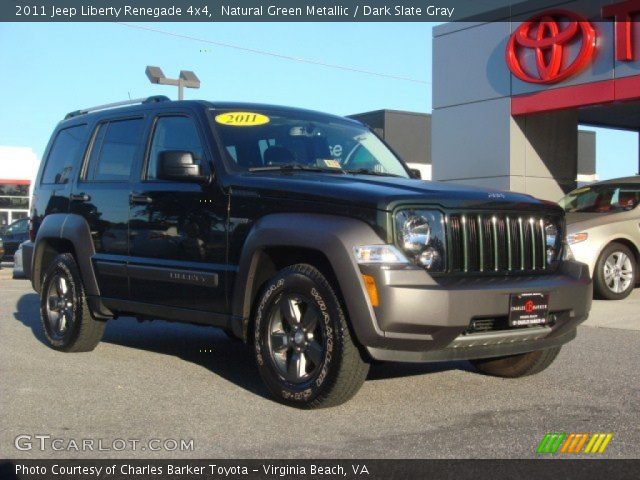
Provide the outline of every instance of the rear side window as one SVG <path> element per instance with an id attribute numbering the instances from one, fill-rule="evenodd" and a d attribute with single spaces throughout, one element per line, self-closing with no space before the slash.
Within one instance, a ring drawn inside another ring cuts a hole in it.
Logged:
<path id="1" fill-rule="evenodd" d="M 84 146 L 84 142 L 86 125 L 83 125 L 64 129 L 58 132 L 52 147 L 44 169 L 41 184 L 64 184 L 68 182 L 75 162 L 79 159 Z"/>
<path id="2" fill-rule="evenodd" d="M 133 164 L 141 142 L 143 130 L 143 119 L 131 119 L 108 122 L 100 124 L 94 138 L 92 149 L 89 158 L 89 162 L 84 177 L 86 181 L 129 181 L 131 170 Z"/>

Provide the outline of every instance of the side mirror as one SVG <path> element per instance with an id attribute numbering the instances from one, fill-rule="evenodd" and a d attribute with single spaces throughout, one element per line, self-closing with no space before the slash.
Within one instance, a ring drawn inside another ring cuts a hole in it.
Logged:
<path id="1" fill-rule="evenodd" d="M 200 183 L 205 180 L 201 172 L 200 166 L 195 163 L 193 152 L 173 150 L 168 150 L 160 153 L 158 178 L 165 180 Z"/>
<path id="2" fill-rule="evenodd" d="M 410 169 L 410 172 L 411 178 L 416 179 L 421 179 L 421 173 L 419 169 Z"/>

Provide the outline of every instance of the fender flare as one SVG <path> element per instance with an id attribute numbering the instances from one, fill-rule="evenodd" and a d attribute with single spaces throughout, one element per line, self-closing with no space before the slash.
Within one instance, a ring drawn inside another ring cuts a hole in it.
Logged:
<path id="1" fill-rule="evenodd" d="M 360 343 L 366 344 L 383 334 L 375 321 L 375 313 L 369 301 L 359 267 L 355 259 L 353 248 L 359 245 L 384 244 L 385 243 L 365 221 L 345 217 L 321 214 L 270 214 L 258 220 L 247 237 L 241 253 L 232 299 L 233 327 L 235 335 L 245 339 L 257 286 L 254 282 L 261 254 L 264 249 L 270 247 L 292 247 L 312 249 L 323 253 L 331 264 L 344 300 L 352 327 Z"/>
<path id="2" fill-rule="evenodd" d="M 92 266 L 91 259 L 95 252 L 89 226 L 85 219 L 81 216 L 76 214 L 52 214 L 45 217 L 40 226 L 37 233 L 32 261 L 32 283 L 35 290 L 39 293 L 42 274 L 42 259 L 48 241 L 65 240 L 70 242 L 73 246 L 76 258 L 87 296 L 100 296 L 98 285 Z"/>

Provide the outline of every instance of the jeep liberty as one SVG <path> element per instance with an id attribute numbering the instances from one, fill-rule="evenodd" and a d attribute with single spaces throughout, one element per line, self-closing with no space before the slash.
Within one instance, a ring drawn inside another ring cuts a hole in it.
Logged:
<path id="1" fill-rule="evenodd" d="M 300 109 L 255 104 L 175 101 L 160 96 L 72 112 L 55 128 L 37 176 L 30 218 L 29 276 L 41 299 L 41 323 L 48 342 L 53 349 L 69 352 L 92 351 L 100 341 L 107 321 L 122 316 L 183 322 L 218 327 L 249 344 L 267 388 L 282 403 L 307 408 L 332 406 L 345 402 L 361 388 L 372 361 L 415 362 L 470 360 L 480 373 L 505 377 L 518 377 L 539 372 L 550 365 L 563 345 L 575 337 L 577 326 L 586 319 L 591 305 L 592 285 L 587 266 L 573 260 L 566 244 L 564 214 L 560 206 L 525 195 L 420 180 L 373 131 L 355 120 Z"/>

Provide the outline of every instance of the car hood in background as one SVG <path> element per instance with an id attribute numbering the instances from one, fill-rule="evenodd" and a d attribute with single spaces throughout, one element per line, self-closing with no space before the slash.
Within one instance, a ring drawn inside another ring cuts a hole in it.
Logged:
<path id="1" fill-rule="evenodd" d="M 631 220 L 635 218 L 640 218 L 638 209 L 628 211 L 607 213 L 597 213 L 587 212 L 583 213 L 579 212 L 567 212 L 566 215 L 567 230 L 570 232 L 577 232 L 600 226 Z"/>

